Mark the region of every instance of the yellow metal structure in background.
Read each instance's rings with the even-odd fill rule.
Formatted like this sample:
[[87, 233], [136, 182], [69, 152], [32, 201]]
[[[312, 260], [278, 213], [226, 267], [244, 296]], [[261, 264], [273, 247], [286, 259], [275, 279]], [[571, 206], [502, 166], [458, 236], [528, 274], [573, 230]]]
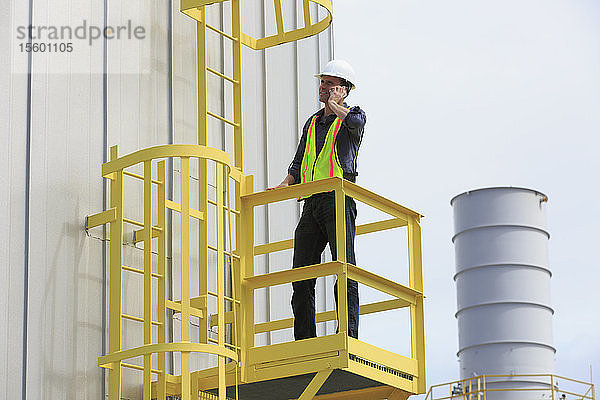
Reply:
[[[116, 145], [111, 150], [111, 161], [103, 165], [103, 176], [111, 180], [111, 209], [88, 218], [89, 229], [104, 223], [110, 223], [110, 311], [109, 354], [99, 358], [99, 365], [109, 369], [109, 400], [121, 398], [121, 368], [131, 368], [143, 371], [144, 400], [178, 394], [184, 399], [198, 399], [201, 391], [215, 391], [220, 399], [225, 399], [227, 386], [236, 394], [238, 385], [248, 393], [258, 390], [254, 384], [310, 375], [298, 399], [313, 399], [330, 377], [337, 379], [337, 390], [320, 395], [318, 399], [405, 399], [411, 394], [425, 392], [425, 364], [420, 214], [354, 184], [337, 177], [271, 191], [254, 192], [252, 178], [231, 165], [228, 154], [220, 150], [197, 145], [166, 145], [144, 149], [119, 158]], [[294, 247], [293, 239], [258, 245], [254, 244], [254, 207], [326, 191], [335, 191], [338, 260], [321, 264], [261, 275], [254, 274], [254, 257]], [[339, 333], [300, 341], [258, 347], [254, 340], [256, 334], [288, 328], [294, 324], [292, 318], [256, 324], [254, 316], [254, 290], [295, 281], [332, 275], [336, 275], [340, 289], [338, 295], [339, 313], [333, 310], [317, 314], [318, 322], [338, 319]], [[409, 288], [346, 262], [344, 200], [346, 195], [388, 214], [390, 218], [357, 226], [358, 235], [404, 227], [408, 236]], [[388, 295], [393, 299], [360, 305], [360, 314], [371, 314], [406, 307], [410, 309], [411, 357], [404, 357], [347, 336], [347, 279], [352, 279]], [[207, 222], [206, 214], [192, 207], [190, 188], [190, 160], [206, 162], [215, 175], [216, 190], [214, 199], [204, 199], [215, 209], [217, 245], [205, 248], [216, 254], [216, 265], [190, 263], [190, 231], [193, 220]], [[179, 276], [181, 287], [179, 300], [166, 298], [165, 275], [166, 248], [165, 218], [167, 208], [181, 215]], [[125, 300], [121, 276], [125, 273], [143, 274], [144, 316], [125, 315], [121, 307]], [[144, 268], [123, 265], [122, 240], [125, 223], [139, 227], [135, 235], [144, 239]], [[143, 188], [144, 221], [137, 221], [124, 215], [123, 186], [125, 177], [140, 182]], [[218, 314], [208, 316], [208, 298], [190, 294], [191, 276], [209, 276], [209, 270], [216, 271], [216, 289], [206, 295], [217, 299]], [[165, 198], [165, 161], [167, 157], [175, 158], [181, 166], [180, 197], [176, 203]], [[124, 319], [144, 324], [144, 337], [139, 346], [124, 349], [121, 326]], [[165, 331], [167, 308], [181, 316], [180, 342], [167, 343]], [[216, 354], [219, 360], [216, 368], [192, 371], [190, 360], [192, 353]], [[202, 331], [197, 342], [191, 340], [192, 319], [206, 322], [198, 326], [218, 327], [218, 339], [207, 338]], [[180, 353], [180, 376], [166, 374], [165, 355], [168, 351]], [[230, 181], [241, 186], [240, 210], [229, 204]], [[232, 266], [232, 294], [226, 294], [225, 260]], [[240, 237], [232, 237], [236, 218], [240, 221]], [[357, 389], [354, 382], [359, 376], [369, 382]], [[143, 164], [143, 175], [128, 171]], [[143, 366], [128, 361], [143, 356]], [[152, 325], [158, 326], [158, 335], [152, 335]], [[232, 243], [238, 243], [238, 249], [232, 249]], [[232, 332], [228, 341], [224, 332]]]
[[[110, 237], [109, 354], [99, 358], [99, 365], [109, 369], [109, 399], [121, 399], [121, 368], [129, 368], [143, 371], [143, 399], [166, 398], [168, 387], [165, 358], [167, 352], [181, 353], [179, 391], [184, 399], [190, 399], [193, 387], [190, 361], [192, 353], [205, 353], [218, 355], [218, 371], [221, 392], [225, 393], [225, 364], [232, 361], [237, 364], [240, 350], [234, 328], [231, 343], [226, 343], [225, 310], [228, 305], [234, 315], [239, 311], [240, 302], [235, 291], [227, 296], [225, 292], [225, 261], [238, 258], [231, 248], [233, 215], [239, 212], [232, 208], [222, 193], [230, 193], [229, 182], [242, 182], [243, 174], [232, 166], [228, 154], [220, 150], [197, 145], [166, 145], [144, 149], [119, 158], [117, 145], [111, 148], [111, 160], [102, 166], [103, 176], [111, 181], [111, 209], [87, 218], [88, 229], [106, 223], [110, 223]], [[215, 210], [217, 231], [223, 234], [216, 236], [216, 246], [202, 247], [201, 237], [198, 244], [200, 252], [199, 259], [208, 259], [206, 252], [213, 251], [216, 256], [217, 285], [215, 291], [201, 290], [208, 287], [209, 263], [190, 263], [190, 233], [193, 221], [206, 223], [208, 213], [192, 208], [190, 188], [190, 161], [211, 165], [216, 186], [216, 199], [201, 198], [199, 203], [209, 203]], [[180, 300], [174, 301], [166, 298], [165, 274], [166, 256], [166, 209], [180, 214], [179, 248]], [[123, 313], [122, 304], [128, 300], [124, 295], [122, 276], [126, 273], [143, 275], [143, 317]], [[123, 228], [125, 224], [140, 227], [135, 236], [141, 237], [144, 248], [143, 268], [123, 264]], [[141, 183], [143, 195], [144, 221], [137, 221], [124, 215], [123, 188], [125, 177]], [[218, 339], [208, 338], [207, 332], [202, 332], [197, 343], [191, 340], [192, 320], [207, 320], [208, 297], [216, 298], [218, 311], [217, 317]], [[165, 158], [175, 158], [180, 166], [180, 197], [177, 202], [166, 199], [166, 183]], [[123, 348], [122, 325], [124, 320], [143, 323], [143, 337], [137, 346]], [[167, 308], [180, 316], [179, 342], [169, 344], [166, 333]], [[204, 279], [198, 296], [192, 296], [190, 283], [193, 274]], [[143, 176], [130, 171], [138, 165], [143, 165]], [[124, 361], [143, 356], [143, 365]], [[157, 379], [154, 395], [150, 392], [153, 374]], [[158, 327], [157, 335], [152, 335], [152, 326]], [[152, 355], [157, 356], [154, 369]], [[234, 288], [239, 287], [234, 275]]]
[[[186, 400], [197, 399], [256, 398], [275, 399], [379, 399], [404, 400], [411, 394], [425, 392], [423, 287], [421, 249], [420, 214], [340, 178], [333, 178], [255, 194], [252, 177], [243, 175], [241, 72], [241, 45], [262, 49], [317, 34], [330, 26], [332, 9], [330, 0], [303, 0], [304, 27], [285, 31], [281, 0], [274, 0], [276, 34], [263, 38], [253, 38], [241, 32], [240, 0], [181, 0], [181, 10], [197, 22], [198, 88], [198, 143], [194, 145], [165, 145], [145, 149], [120, 157], [117, 146], [111, 147], [111, 159], [101, 167], [103, 176], [110, 180], [110, 209], [88, 217], [87, 228], [110, 223], [109, 353], [99, 358], [98, 365], [109, 369], [109, 400], [121, 399], [123, 367], [140, 371], [144, 400], [174, 395]], [[331, 262], [263, 275], [254, 275], [254, 257], [293, 248], [293, 239], [258, 245], [254, 243], [254, 212], [257, 207], [316, 193], [335, 192], [338, 259]], [[254, 313], [255, 291], [268, 287], [322, 276], [337, 276], [339, 312], [332, 310], [317, 314], [317, 322], [338, 320], [339, 333], [300, 341], [264, 346], [256, 346], [254, 335], [292, 327], [293, 318], [256, 324]], [[404, 286], [346, 262], [344, 200], [346, 195], [388, 214], [388, 219], [357, 226], [357, 235], [405, 227], [408, 239], [409, 286]], [[410, 309], [411, 356], [404, 357], [347, 336], [347, 279], [352, 279], [390, 296], [390, 300], [360, 305], [360, 315], [402, 308]], [[180, 229], [172, 234], [171, 245], [181, 254], [172, 267], [179, 277], [180, 291], [177, 299], [167, 298], [166, 273], [167, 226], [166, 217], [168, 209], [179, 217]], [[220, 115], [208, 109], [207, 73], [221, 78], [232, 87], [232, 116]], [[220, 71], [208, 65], [207, 39], [209, 31], [232, 43], [231, 66]], [[233, 161], [226, 152], [208, 147], [208, 118], [213, 118], [233, 129]], [[123, 283], [124, 273], [143, 277], [139, 292], [143, 292], [143, 316], [123, 313], [123, 304], [129, 303]], [[143, 266], [125, 265], [123, 248], [124, 228], [127, 224], [136, 227], [134, 241], [143, 245]], [[230, 3], [231, 33], [210, 25], [206, 17], [207, 8], [218, 3]], [[179, 199], [167, 199], [165, 160], [171, 158], [181, 172], [170, 177], [179, 191]], [[127, 338], [125, 347], [122, 327], [124, 322], [143, 324], [143, 338]], [[193, 354], [212, 354], [218, 360], [212, 368], [200, 369], [192, 365]], [[133, 193], [143, 192], [143, 204], [124, 205], [124, 190], [138, 183]], [[326, 17], [313, 23], [310, 2], [323, 6], [328, 12]], [[166, 353], [180, 354], [175, 367], [177, 375], [167, 374]], [[125, 214], [143, 208], [143, 221]], [[173, 341], [167, 341], [167, 322], [173, 323]], [[182, 322], [166, 321], [171, 312]], [[209, 194], [209, 182], [216, 186]]]
[[[572, 399], [583, 400], [595, 400], [594, 384], [551, 374], [524, 374], [520, 375], [484, 375], [462, 380], [431, 386], [425, 400], [486, 400], [488, 395], [498, 398], [504, 395], [513, 397], [519, 394], [533, 398], [556, 400]], [[534, 382], [538, 386], [545, 386], [545, 388], [499, 388], [498, 383], [510, 383], [511, 381], [520, 382]]]

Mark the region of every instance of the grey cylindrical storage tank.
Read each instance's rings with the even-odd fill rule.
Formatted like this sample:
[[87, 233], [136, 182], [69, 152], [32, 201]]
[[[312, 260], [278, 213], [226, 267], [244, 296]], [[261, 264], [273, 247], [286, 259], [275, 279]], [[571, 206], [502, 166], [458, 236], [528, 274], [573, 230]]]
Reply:
[[[454, 232], [453, 241], [455, 248], [457, 300], [457, 310], [456, 317], [458, 322], [460, 375], [462, 379], [491, 374], [510, 375], [537, 374], [553, 374], [555, 351], [552, 338], [552, 322], [553, 310], [550, 304], [550, 283], [551, 273], [548, 267], [548, 255], [547, 246], [549, 235], [546, 229], [545, 206], [548, 197], [534, 190], [508, 187], [499, 187], [468, 191], [451, 199], [454, 215]], [[488, 383], [487, 389], [547, 389], [540, 391], [488, 392], [487, 399], [542, 399], [548, 397], [549, 381], [541, 377], [515, 378], [498, 378], [496, 383]]]

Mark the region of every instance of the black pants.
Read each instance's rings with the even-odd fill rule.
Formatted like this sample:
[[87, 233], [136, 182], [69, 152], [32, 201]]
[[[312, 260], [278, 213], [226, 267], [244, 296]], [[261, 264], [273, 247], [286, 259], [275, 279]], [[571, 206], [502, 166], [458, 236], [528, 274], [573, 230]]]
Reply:
[[[321, 263], [321, 255], [325, 247], [329, 243], [333, 261], [337, 258], [336, 251], [335, 198], [332, 193], [321, 193], [312, 196], [304, 201], [303, 211], [295, 232], [293, 268]], [[294, 315], [294, 335], [296, 340], [316, 337], [315, 306], [315, 289], [316, 279], [293, 282], [292, 308]], [[345, 200], [346, 234], [346, 252], [347, 262], [356, 265], [354, 248], [355, 230], [355, 221], [357, 213], [355, 201], [347, 196]], [[358, 338], [359, 309], [358, 282], [349, 279], [347, 288], [348, 306], [348, 333], [350, 337]], [[337, 309], [337, 281], [334, 287], [334, 295]]]

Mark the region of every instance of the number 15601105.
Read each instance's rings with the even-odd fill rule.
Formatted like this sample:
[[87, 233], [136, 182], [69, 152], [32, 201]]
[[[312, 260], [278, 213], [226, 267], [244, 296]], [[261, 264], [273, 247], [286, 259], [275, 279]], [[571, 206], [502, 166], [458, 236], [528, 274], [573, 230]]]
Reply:
[[73, 52], [73, 47], [71, 42], [49, 43], [42, 42], [41, 44], [36, 42], [32, 43], [20, 43], [19, 46], [21, 52]]

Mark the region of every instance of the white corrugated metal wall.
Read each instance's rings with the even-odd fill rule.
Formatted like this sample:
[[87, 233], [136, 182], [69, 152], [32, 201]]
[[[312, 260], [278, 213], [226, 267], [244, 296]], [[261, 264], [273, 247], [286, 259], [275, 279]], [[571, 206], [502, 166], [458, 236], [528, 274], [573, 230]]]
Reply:
[[[105, 394], [102, 371], [97, 366], [97, 357], [103, 353], [105, 329], [107, 246], [100, 227], [85, 235], [84, 216], [103, 210], [107, 193], [99, 169], [110, 145], [118, 144], [121, 155], [156, 144], [196, 142], [196, 71], [195, 22], [179, 12], [179, 2], [118, 2], [114, 1], [75, 3], [65, 0], [20, 2], [12, 0], [0, 11], [3, 54], [0, 103], [2, 109], [0, 144], [0, 259], [4, 277], [0, 285], [0, 303], [6, 311], [0, 315], [0, 398], [55, 399], [99, 399]], [[304, 120], [318, 107], [314, 74], [332, 55], [332, 37], [329, 29], [317, 37], [259, 52], [243, 48], [244, 171], [254, 175], [257, 191], [280, 182], [293, 155]], [[86, 26], [115, 26], [131, 24], [145, 28], [144, 39], [94, 40], [73, 39], [73, 53], [25, 52], [20, 49], [28, 40], [18, 37], [18, 27], [37, 26], [80, 26], [85, 20]], [[292, 201], [256, 213], [256, 242], [291, 238], [300, 207]], [[274, 31], [275, 23], [271, 1], [251, 0], [243, 2], [243, 29], [256, 37]], [[288, 285], [271, 290], [271, 307], [267, 307], [268, 292], [260, 293], [256, 320], [274, 319], [291, 315]], [[209, 77], [209, 109], [219, 112], [230, 112], [228, 86]], [[231, 150], [231, 133], [218, 122], [209, 122], [209, 145]], [[209, 63], [218, 70], [228, 63], [228, 45], [210, 36]], [[290, 268], [291, 251], [271, 256], [257, 265], [258, 272]], [[283, 1], [286, 26], [302, 24], [302, 6], [294, 0]], [[123, 311], [134, 314], [141, 313], [141, 304], [135, 302], [136, 278], [124, 278], [128, 299]], [[141, 191], [132, 185], [124, 200], [132, 217], [141, 217]], [[124, 372], [124, 397], [139, 398], [139, 372]], [[140, 265], [143, 251], [132, 244], [131, 231], [126, 231], [125, 261]], [[228, 5], [212, 7], [208, 17], [214, 25], [228, 26]], [[124, 322], [124, 345], [141, 335], [141, 327]], [[291, 330], [257, 338], [263, 343], [291, 338]], [[178, 255], [175, 247], [171, 258], [176, 264]], [[173, 219], [173, 231], [177, 233], [177, 219]], [[324, 13], [313, 4], [313, 13]], [[321, 282], [319, 296], [325, 298]], [[177, 175], [178, 165], [171, 166]]]

